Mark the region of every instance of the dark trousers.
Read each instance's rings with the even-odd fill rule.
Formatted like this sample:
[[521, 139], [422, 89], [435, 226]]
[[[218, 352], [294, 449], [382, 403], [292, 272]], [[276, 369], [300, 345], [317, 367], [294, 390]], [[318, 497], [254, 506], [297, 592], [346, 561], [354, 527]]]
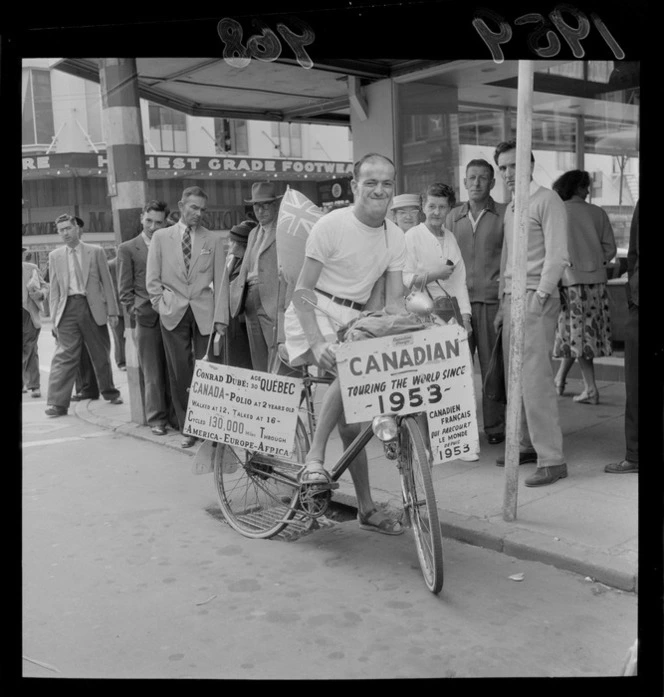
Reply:
[[113, 332], [114, 356], [115, 362], [118, 367], [124, 366], [126, 365], [125, 344], [125, 339], [124, 335], [125, 329], [124, 315], [120, 314], [116, 326], [112, 328]]
[[625, 407], [625, 430], [626, 450], [625, 459], [631, 462], [638, 463], [639, 459], [638, 452], [638, 402], [639, 398], [638, 381], [638, 331], [639, 321], [638, 306], [630, 303], [628, 320], [625, 329], [625, 341], [624, 345], [625, 355], [624, 363], [625, 373], [626, 402]]
[[224, 337], [224, 355], [223, 360], [226, 365], [244, 368], [248, 369], [252, 369], [251, 355], [246, 323], [244, 320], [244, 314], [237, 317], [231, 318]]
[[110, 338], [106, 325], [97, 325], [90, 311], [86, 298], [82, 296], [68, 297], [57, 331], [57, 346], [52, 360], [47, 399], [48, 404], [65, 408], [69, 407], [72, 391], [80, 361], [83, 341], [87, 346], [101, 392], [105, 399], [111, 400], [119, 396], [119, 391], [114, 387], [110, 358]]
[[84, 342], [81, 351], [81, 355], [75, 381], [75, 390], [76, 394], [82, 394], [90, 398], [98, 398], [100, 393], [93, 366], [88, 349]]
[[31, 390], [39, 389], [40, 385], [39, 356], [38, 358], [38, 341], [40, 330], [34, 326], [30, 313], [23, 307], [23, 347], [22, 356], [23, 384], [26, 389]]
[[274, 348], [275, 328], [275, 323], [266, 313], [260, 300], [259, 286], [253, 283], [248, 289], [245, 304], [245, 317], [253, 370], [267, 372], [271, 361]]
[[[499, 307], [498, 303], [490, 304], [475, 301], [471, 306], [471, 320], [472, 332], [469, 338], [469, 346], [472, 357], [477, 352], [483, 384], [489, 365], [496, 338], [496, 334], [493, 323]], [[484, 430], [486, 434], [502, 434], [505, 430], [505, 405], [490, 399], [482, 393], [482, 409]]]
[[161, 330], [166, 358], [168, 374], [172, 400], [180, 431], [184, 428], [188, 398], [188, 392], [193, 376], [194, 360], [202, 358], [205, 354], [209, 335], [202, 335], [198, 329], [191, 307], [188, 307], [180, 323], [172, 330], [166, 329], [160, 321]]
[[165, 427], [169, 422], [169, 415], [171, 402], [170, 398], [169, 379], [166, 356], [160, 323], [158, 322], [153, 326], [144, 326], [137, 323], [134, 334], [137, 347], [138, 360], [141, 373], [143, 378], [145, 413], [147, 424], [152, 427], [157, 426]]

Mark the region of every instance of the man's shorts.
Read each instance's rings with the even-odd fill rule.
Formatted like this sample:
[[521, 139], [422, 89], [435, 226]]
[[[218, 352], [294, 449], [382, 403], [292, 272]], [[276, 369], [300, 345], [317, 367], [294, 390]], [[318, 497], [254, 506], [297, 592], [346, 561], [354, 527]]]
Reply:
[[[319, 306], [313, 309], [319, 327], [326, 340], [333, 343], [337, 342], [337, 333], [338, 329], [360, 315], [360, 311], [349, 307], [343, 306], [316, 292]], [[290, 362], [294, 365], [313, 362], [313, 356], [309, 354], [310, 360], [303, 360], [310, 348], [309, 343], [305, 335], [292, 303], [286, 309], [284, 317], [284, 329], [286, 338], [285, 345], [288, 352]], [[332, 315], [337, 321], [335, 321], [318, 309], [319, 308]]]

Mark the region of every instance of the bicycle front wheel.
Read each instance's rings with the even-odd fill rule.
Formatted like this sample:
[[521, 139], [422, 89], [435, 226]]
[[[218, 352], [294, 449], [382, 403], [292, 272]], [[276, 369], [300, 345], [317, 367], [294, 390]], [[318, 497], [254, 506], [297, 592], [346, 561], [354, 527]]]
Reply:
[[244, 449], [226, 445], [223, 456], [215, 459], [214, 476], [221, 511], [229, 525], [244, 536], [252, 538], [267, 538], [275, 536], [285, 528], [296, 513], [299, 493], [298, 475], [302, 468], [310, 444], [303, 422], [298, 418], [296, 432], [293, 461], [258, 459], [256, 453]]
[[424, 437], [415, 417], [407, 416], [402, 421], [400, 430], [404, 505], [409, 515], [415, 539], [418, 556], [425, 582], [430, 591], [436, 594], [443, 589], [443, 557], [441, 532], [430, 467]]

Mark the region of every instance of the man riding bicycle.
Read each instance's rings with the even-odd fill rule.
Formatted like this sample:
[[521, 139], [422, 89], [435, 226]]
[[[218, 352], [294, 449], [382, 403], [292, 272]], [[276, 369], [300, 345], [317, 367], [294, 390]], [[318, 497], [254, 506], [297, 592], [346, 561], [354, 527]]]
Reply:
[[[381, 309], [382, 284], [377, 282], [384, 274], [384, 310], [390, 313], [404, 312], [402, 272], [407, 255], [403, 232], [386, 215], [394, 194], [395, 166], [388, 157], [370, 152], [355, 163], [351, 185], [354, 196], [354, 206], [332, 211], [315, 223], [307, 239], [304, 264], [295, 288], [317, 292], [317, 307], [307, 311], [290, 304], [284, 316], [285, 344], [291, 363], [313, 363], [325, 370], [331, 370], [336, 362], [333, 350], [338, 329], [359, 315], [369, 301], [373, 309]], [[348, 447], [359, 432], [359, 425], [348, 425], [344, 417], [340, 385], [337, 377], [327, 390], [302, 476], [303, 483], [328, 482], [324, 467], [325, 449], [333, 429], [337, 424], [344, 447]], [[363, 449], [350, 467], [358, 503], [358, 518], [361, 528], [386, 534], [397, 535], [403, 532], [401, 524], [378, 511], [371, 495], [366, 454]]]

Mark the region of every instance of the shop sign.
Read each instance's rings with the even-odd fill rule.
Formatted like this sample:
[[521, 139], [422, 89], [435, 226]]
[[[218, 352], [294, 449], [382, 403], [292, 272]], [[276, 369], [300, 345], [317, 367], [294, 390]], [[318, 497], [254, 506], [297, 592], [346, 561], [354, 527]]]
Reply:
[[403, 415], [423, 412], [427, 414], [432, 462], [440, 463], [455, 459], [469, 452], [477, 452], [479, 443], [475, 405], [472, 364], [465, 330], [458, 325], [448, 325], [410, 333], [344, 343], [336, 352], [337, 363], [345, 417], [348, 423], [366, 422], [379, 415]]
[[[295, 159], [272, 159], [229, 156], [225, 157], [203, 157], [164, 155], [146, 155], [145, 162], [148, 171], [191, 172], [226, 172], [264, 174], [295, 174], [345, 176], [352, 174], [353, 165], [349, 162], [322, 161]], [[48, 155], [28, 156], [22, 157], [22, 168], [24, 172], [33, 171], [79, 169], [98, 169], [107, 170], [108, 162], [106, 154], [85, 153], [57, 153]]]

